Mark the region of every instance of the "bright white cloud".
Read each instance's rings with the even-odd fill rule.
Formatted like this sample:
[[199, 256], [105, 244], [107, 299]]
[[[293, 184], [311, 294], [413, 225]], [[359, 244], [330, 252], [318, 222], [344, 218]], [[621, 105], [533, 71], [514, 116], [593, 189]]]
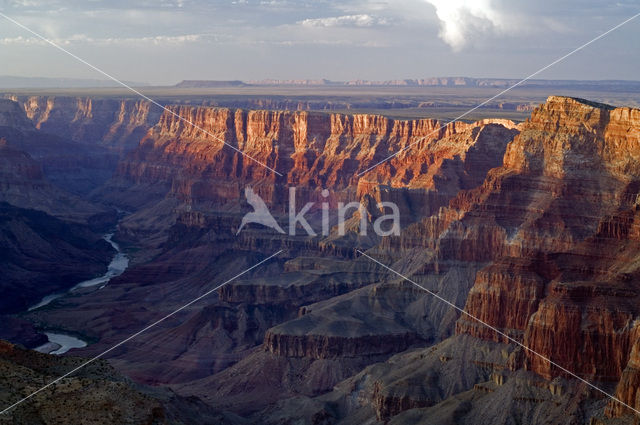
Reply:
[[425, 0], [435, 7], [437, 16], [441, 22], [439, 37], [455, 50], [460, 50], [477, 34], [494, 32], [499, 33], [507, 33], [514, 29], [509, 22], [513, 20], [496, 6], [492, 0]]

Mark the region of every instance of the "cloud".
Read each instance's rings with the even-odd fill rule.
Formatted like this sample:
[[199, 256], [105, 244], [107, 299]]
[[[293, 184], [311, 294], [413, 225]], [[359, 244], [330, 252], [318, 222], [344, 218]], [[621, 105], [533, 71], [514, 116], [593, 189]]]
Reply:
[[308, 19], [297, 22], [303, 26], [312, 27], [365, 27], [384, 26], [388, 25], [388, 19], [376, 17], [368, 14], [358, 14], [356, 15], [347, 15], [335, 17]]
[[[188, 77], [245, 79], [313, 77], [335, 79], [375, 79], [379, 80], [426, 77], [431, 75], [510, 76], [528, 75], [532, 70], [607, 30], [636, 12], [638, 0], [603, 1], [595, 0], [229, 0], [0, 0], [0, 10], [30, 28], [77, 53], [94, 58], [102, 52], [111, 69], [125, 79], [155, 82], [172, 82]], [[639, 60], [633, 53], [640, 27], [629, 24], [552, 70], [546, 77], [572, 78], [573, 73], [582, 78], [635, 78]], [[2, 72], [29, 75], [44, 72], [60, 75], [71, 72], [80, 78], [83, 72], [65, 68], [66, 60], [56, 51], [39, 48], [45, 44], [20, 28], [0, 19], [0, 50], [5, 59]], [[168, 46], [179, 60], [168, 61], [163, 46]], [[599, 60], [598, 55], [612, 60]], [[466, 54], [454, 53], [466, 49]]]
[[505, 12], [497, 7], [492, 0], [425, 0], [435, 7], [437, 16], [441, 23], [439, 37], [457, 51], [462, 49], [475, 35], [485, 33], [508, 33], [516, 29], [511, 25], [514, 17], [509, 17]]
[[39, 44], [43, 45], [47, 43], [37, 38], [33, 37], [28, 37], [18, 36], [16, 37], [8, 37], [0, 38], [0, 45], [32, 45]]
[[[95, 38], [82, 34], [76, 34], [67, 38], [55, 38], [50, 40], [59, 45], [67, 45], [83, 43], [102, 45], [128, 45], [132, 46], [137, 45], [165, 45], [169, 44], [176, 45], [194, 42], [213, 37], [208, 35], [206, 36], [199, 34], [189, 34], [173, 36], [167, 36], [163, 35], [143, 37], [119, 37]], [[47, 45], [47, 43], [39, 38], [35, 37], [28, 37], [18, 36], [16, 37], [10, 37], [0, 38], [0, 45]]]

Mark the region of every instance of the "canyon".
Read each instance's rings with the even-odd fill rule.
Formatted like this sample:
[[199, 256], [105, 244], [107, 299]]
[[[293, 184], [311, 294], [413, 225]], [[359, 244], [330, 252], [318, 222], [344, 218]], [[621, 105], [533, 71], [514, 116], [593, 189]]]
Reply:
[[[451, 123], [434, 119], [396, 119], [374, 114], [350, 114], [292, 109], [246, 109], [174, 102], [164, 110], [142, 100], [94, 97], [7, 95], [0, 102], [0, 237], [2, 241], [0, 314], [7, 325], [0, 332], [3, 375], [0, 391], [4, 405], [13, 402], [37, 381], [63, 373], [83, 358], [91, 358], [227, 280], [232, 282], [112, 351], [90, 369], [66, 380], [62, 393], [79, 393], [84, 384], [99, 388], [93, 397], [149, 423], [186, 423], [198, 416], [205, 423], [318, 424], [509, 423], [634, 424], [638, 419], [640, 370], [640, 228], [637, 221], [640, 189], [640, 109], [614, 106], [573, 97], [550, 96], [520, 124], [502, 117]], [[339, 203], [360, 202], [365, 211], [350, 211], [343, 235], [332, 217], [329, 234], [283, 233], [252, 223], [237, 234], [243, 215], [251, 210], [244, 197], [246, 186], [259, 195], [282, 228], [287, 228], [290, 187], [295, 187], [298, 208], [309, 202], [336, 210]], [[29, 312], [27, 308], [49, 294], [66, 291], [82, 281], [104, 274], [115, 251], [101, 236], [110, 232], [131, 261], [128, 268], [105, 286], [81, 288]], [[52, 391], [15, 408], [16, 418], [38, 417], [38, 423], [56, 423], [50, 406], [67, 399]], [[46, 343], [45, 331], [76, 335], [89, 344], [57, 357], [27, 350]], [[400, 235], [378, 235], [369, 228], [384, 212], [379, 202], [397, 204], [401, 220]], [[322, 209], [313, 206], [305, 216], [314, 228], [321, 227]], [[280, 255], [234, 280], [238, 274], [281, 249]], [[8, 379], [24, 367], [30, 369], [25, 382]], [[126, 391], [135, 407], [114, 398], [114, 391]], [[585, 381], [616, 397], [608, 398]], [[360, 254], [360, 250], [397, 273]]]

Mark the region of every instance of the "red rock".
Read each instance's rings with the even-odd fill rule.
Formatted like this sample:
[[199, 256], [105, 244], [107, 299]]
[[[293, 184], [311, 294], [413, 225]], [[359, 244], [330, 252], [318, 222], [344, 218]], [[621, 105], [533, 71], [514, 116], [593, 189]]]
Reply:
[[[622, 373], [614, 394], [617, 399], [637, 410], [640, 410], [640, 328], [636, 320], [633, 324], [633, 328], [631, 332], [631, 338], [632, 344], [628, 362]], [[617, 401], [610, 400], [607, 406], [606, 412], [607, 416], [614, 417], [620, 417], [628, 414], [635, 415], [637, 414], [630, 409]]]
[[[490, 171], [484, 184], [477, 189], [461, 193], [450, 203], [462, 218], [451, 223], [446, 234], [438, 240], [441, 258], [453, 257], [468, 261], [493, 261], [492, 265], [479, 272], [466, 304], [466, 311], [522, 341], [525, 345], [581, 376], [598, 381], [619, 379], [629, 358], [631, 324], [639, 312], [636, 301], [639, 288], [629, 276], [637, 269], [633, 262], [638, 252], [634, 209], [638, 190], [640, 149], [637, 144], [640, 127], [640, 110], [626, 108], [617, 108], [569, 98], [551, 97], [521, 127], [521, 132], [507, 147], [503, 166]], [[457, 331], [496, 341], [503, 338], [463, 317], [457, 324]], [[548, 378], [562, 373], [537, 355], [527, 352], [528, 368]]]

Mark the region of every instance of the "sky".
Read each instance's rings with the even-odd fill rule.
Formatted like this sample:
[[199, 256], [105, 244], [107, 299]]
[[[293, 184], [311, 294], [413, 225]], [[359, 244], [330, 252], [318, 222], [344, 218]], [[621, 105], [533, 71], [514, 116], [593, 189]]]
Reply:
[[[173, 84], [185, 79], [236, 80], [278, 79], [385, 80], [447, 76], [514, 78], [525, 77], [639, 12], [640, 1], [552, 0], [339, 0], [237, 0], [233, 1], [177, 0], [48, 0], [0, 0], [0, 11], [119, 79], [154, 84]], [[547, 79], [639, 79], [640, 59], [640, 22], [638, 18], [536, 77]], [[66, 78], [102, 78], [95, 71], [58, 51], [12, 23], [0, 17], [0, 75]]]

